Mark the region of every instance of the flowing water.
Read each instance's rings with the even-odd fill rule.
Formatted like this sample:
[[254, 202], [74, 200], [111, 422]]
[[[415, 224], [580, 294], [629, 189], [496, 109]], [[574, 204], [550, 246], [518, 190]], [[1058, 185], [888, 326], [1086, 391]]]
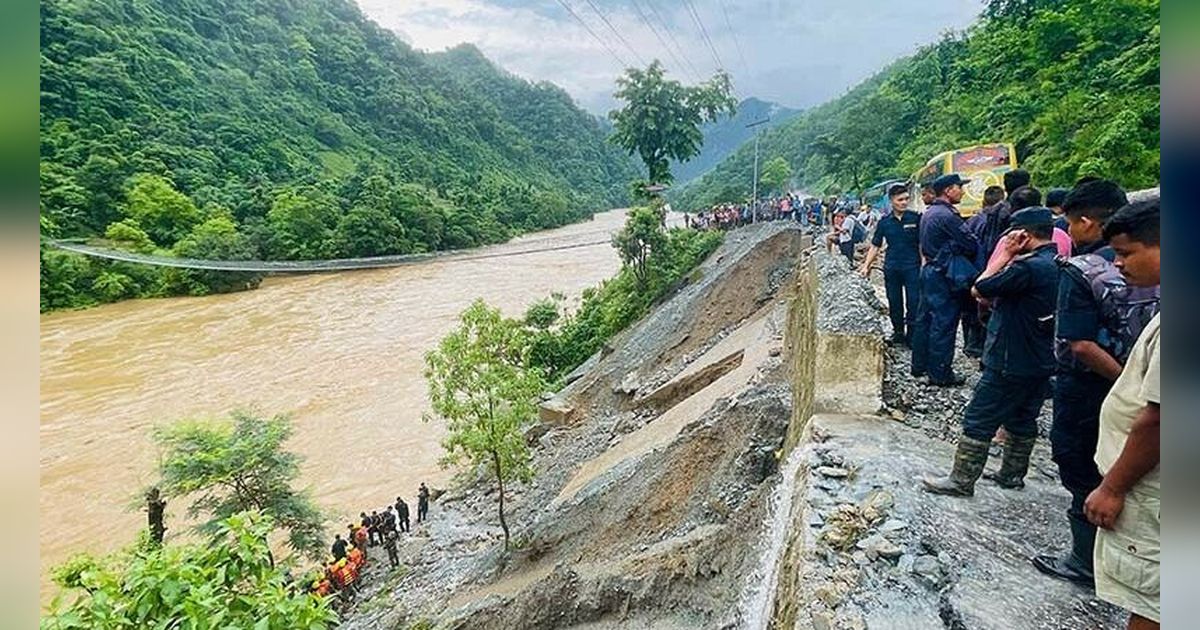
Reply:
[[[622, 224], [622, 211], [599, 213], [595, 220], [533, 235], [462, 257], [388, 269], [269, 278], [255, 291], [204, 297], [128, 301], [81, 311], [51, 313], [41, 318], [40, 525], [43, 600], [51, 592], [47, 570], [77, 551], [105, 552], [126, 544], [146, 522], [136, 494], [154, 479], [158, 453], [149, 432], [155, 426], [184, 418], [220, 416], [235, 408], [254, 408], [264, 414], [291, 413], [296, 428], [288, 446], [303, 456], [302, 477], [320, 505], [346, 515], [385, 506], [401, 494], [412, 505], [419, 482], [441, 487], [452, 474], [437, 466], [444, 429], [440, 422], [423, 423], [420, 416], [428, 407], [422, 357], [456, 324], [458, 314], [478, 297], [515, 317], [531, 302], [557, 290], [572, 298], [616, 272], [620, 261], [605, 239]], [[177, 500], [168, 505], [168, 537], [180, 534], [186, 506]]]
[[765, 630], [769, 628], [776, 594], [780, 561], [786, 545], [791, 526], [796, 479], [801, 465], [805, 460], [803, 448], [795, 447], [786, 459], [780, 470], [780, 477], [772, 491], [768, 504], [768, 513], [759, 539], [760, 545], [758, 566], [746, 583], [746, 588], [741, 598], [740, 608], [743, 627], [753, 630]]

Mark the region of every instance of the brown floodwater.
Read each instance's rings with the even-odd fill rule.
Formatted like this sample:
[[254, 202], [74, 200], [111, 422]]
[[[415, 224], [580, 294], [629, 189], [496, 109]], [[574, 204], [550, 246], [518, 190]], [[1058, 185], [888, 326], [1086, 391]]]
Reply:
[[[186, 418], [218, 417], [236, 408], [253, 408], [264, 414], [291, 413], [295, 430], [288, 447], [303, 456], [302, 478], [320, 505], [344, 516], [382, 507], [402, 494], [412, 505], [419, 482], [443, 486], [453, 473], [438, 466], [443, 424], [420, 419], [428, 404], [422, 357], [456, 324], [458, 314], [478, 297], [515, 317], [531, 302], [558, 290], [575, 302], [582, 290], [612, 276], [620, 266], [615, 251], [606, 243], [563, 249], [550, 248], [604, 241], [620, 224], [624, 213], [611, 210], [587, 222], [529, 236], [464, 256], [396, 268], [268, 278], [254, 291], [195, 298], [135, 300], [80, 311], [51, 313], [41, 318], [40, 500], [39, 534], [42, 600], [52, 593], [47, 570], [78, 551], [107, 552], [130, 542], [146, 520], [135, 495], [154, 480], [159, 453], [149, 434], [153, 427]], [[168, 537], [185, 531], [183, 500], [168, 504]]]

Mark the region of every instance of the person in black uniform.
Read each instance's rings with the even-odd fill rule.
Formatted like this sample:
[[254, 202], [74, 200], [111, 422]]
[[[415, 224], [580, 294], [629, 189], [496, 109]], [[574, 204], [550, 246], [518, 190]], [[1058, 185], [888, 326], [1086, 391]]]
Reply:
[[1053, 422], [1050, 434], [1053, 458], [1058, 466], [1060, 481], [1073, 498], [1067, 512], [1073, 547], [1067, 554], [1047, 553], [1032, 558], [1033, 565], [1047, 575], [1086, 585], [1093, 585], [1093, 551], [1096, 529], [1083, 512], [1087, 496], [1100, 485], [1102, 479], [1094, 459], [1098, 440], [1100, 409], [1105, 397], [1120, 374], [1135, 340], [1158, 308], [1158, 287], [1129, 287], [1113, 263], [1116, 254], [1103, 237], [1103, 224], [1127, 203], [1126, 195], [1114, 181], [1100, 180], [1088, 182], [1072, 191], [1062, 203], [1076, 254], [1063, 266], [1059, 284], [1056, 341], [1057, 374], [1054, 387]]
[[397, 514], [399, 530], [402, 532], [406, 533], [410, 532], [410, 527], [409, 508], [406, 502], [403, 501], [401, 497], [397, 496], [396, 499], [395, 507]]
[[885, 241], [887, 245], [883, 271], [890, 318], [893, 329], [891, 340], [893, 344], [907, 345], [912, 324], [915, 318], [920, 292], [919, 214], [907, 209], [910, 199], [909, 187], [904, 184], [894, 184], [887, 190], [891, 211], [877, 222], [868, 252], [859, 272], [864, 278], [869, 275], [871, 266]]
[[423, 481], [420, 485], [418, 493], [418, 515], [417, 519], [418, 523], [422, 522], [425, 520], [428, 510], [430, 492]]
[[336, 534], [334, 543], [332, 544], [331, 551], [335, 559], [336, 560], [340, 560], [346, 557], [347, 553], [347, 541], [343, 539], [340, 534]]
[[990, 442], [999, 427], [1003, 425], [1009, 434], [1000, 470], [987, 476], [1003, 488], [1021, 489], [1038, 431], [1037, 419], [1043, 402], [1049, 395], [1050, 377], [1054, 370], [1053, 339], [1059, 269], [1056, 261], [1057, 249], [1052, 239], [1053, 215], [1048, 208], [1034, 206], [1013, 214], [1010, 227], [998, 246], [1004, 249], [981, 273], [972, 290], [976, 297], [993, 301], [993, 313], [989, 323], [983, 358], [983, 372], [963, 416], [962, 431], [950, 476], [924, 479], [924, 489], [931, 493], [958, 496], [973, 496], [974, 487], [986, 464]]
[[[937, 196], [920, 217], [919, 237], [922, 266], [920, 274], [920, 299], [917, 316], [910, 331], [912, 352], [911, 375], [919, 378], [927, 376], [929, 384], [942, 387], [963, 385], [965, 379], [951, 370], [956, 334], [966, 293], [966, 286], [950, 278], [962, 271], [962, 265], [955, 265], [965, 259], [972, 266], [979, 256], [978, 240], [964, 226], [964, 221], [955, 206], [965, 194], [963, 186], [970, 182], [953, 173], [936, 178], [932, 185]], [[974, 267], [970, 273], [975, 274], [978, 268]]]

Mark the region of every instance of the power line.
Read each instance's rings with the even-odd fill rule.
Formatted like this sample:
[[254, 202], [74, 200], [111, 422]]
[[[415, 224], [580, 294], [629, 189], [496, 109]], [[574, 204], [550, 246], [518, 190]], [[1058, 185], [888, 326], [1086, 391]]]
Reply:
[[[688, 73], [688, 70], [683, 63], [662, 36], [643, 10], [637, 0], [632, 0], [632, 4], [643, 22], [652, 32], [674, 62], [680, 70], [681, 73]], [[694, 68], [689, 75], [693, 81], [699, 81], [699, 76], [694, 74]]]
[[582, 18], [563, 0], [556, 0], [566, 11], [580, 23], [591, 36], [605, 48], [614, 59], [616, 59], [623, 69], [631, 66], [620, 57], [604, 40], [600, 38]]
[[676, 39], [673, 34], [668, 23], [652, 2], [648, 2], [648, 6], [650, 11], [663, 27], [663, 31], [667, 34], [668, 39], [672, 42], [691, 71], [698, 79], [703, 76], [692, 63], [690, 58]]
[[724, 65], [703, 24], [691, 0], [683, 0], [684, 4], [690, 13], [693, 20], [699, 29], [704, 40], [713, 56], [718, 71], [724, 71]]
[[629, 43], [611, 23], [607, 18], [600, 10], [592, 0], [585, 0], [589, 6], [593, 9], [603, 22], [617, 38], [638, 60], [641, 65], [646, 65], [640, 54]]
[[748, 77], [750, 73], [749, 66], [744, 55], [742, 47], [740, 45], [740, 41], [734, 30], [724, 0], [718, 0], [722, 12], [731, 37], [733, 40], [743, 68]]

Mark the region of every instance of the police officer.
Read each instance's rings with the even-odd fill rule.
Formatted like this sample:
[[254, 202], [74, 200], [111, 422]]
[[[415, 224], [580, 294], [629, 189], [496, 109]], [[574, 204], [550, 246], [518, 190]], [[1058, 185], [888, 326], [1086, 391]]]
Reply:
[[422, 482], [419, 487], [418, 494], [418, 509], [417, 522], [419, 523], [425, 520], [428, 512], [430, 492], [424, 482]]
[[929, 383], [936, 386], [957, 386], [964, 382], [963, 378], [953, 373], [951, 369], [956, 334], [964, 298], [963, 293], [955, 290], [948, 275], [954, 257], [958, 257], [974, 263], [978, 255], [978, 244], [973, 235], [964, 228], [964, 221], [955, 206], [964, 195], [962, 186], [970, 181], [954, 173], [933, 180], [932, 187], [937, 196], [921, 216], [919, 227], [919, 241], [923, 264], [920, 274], [920, 299], [917, 317], [912, 328], [912, 375], [918, 377], [928, 376]]
[[410, 532], [410, 519], [409, 508], [406, 502], [404, 502], [402, 498], [398, 496], [396, 499], [395, 508], [397, 513], [398, 525], [399, 531], [405, 533]]
[[1031, 559], [1035, 567], [1047, 575], [1089, 586], [1093, 584], [1093, 548], [1097, 530], [1084, 514], [1085, 499], [1102, 481], [1094, 460], [1099, 432], [1099, 419], [1102, 402], [1119, 374], [1138, 335], [1159, 309], [1159, 287], [1130, 287], [1113, 263], [1115, 253], [1102, 236], [1102, 225], [1127, 202], [1126, 195], [1114, 181], [1089, 181], [1071, 192], [1062, 203], [1076, 255], [1062, 266], [1058, 292], [1055, 350], [1057, 364], [1053, 398], [1053, 422], [1050, 434], [1053, 458], [1058, 466], [1061, 483], [1073, 497], [1067, 512], [1073, 547], [1068, 554], [1042, 554]]
[[877, 222], [868, 252], [859, 272], [864, 277], [868, 276], [873, 263], [885, 241], [887, 246], [883, 272], [890, 319], [894, 330], [890, 341], [894, 344], [907, 345], [920, 294], [919, 283], [920, 270], [919, 235], [920, 214], [907, 209], [910, 199], [910, 192], [906, 184], [893, 184], [887, 191], [891, 211]]
[[1043, 401], [1048, 397], [1050, 377], [1054, 369], [1053, 338], [1059, 269], [1056, 261], [1057, 249], [1053, 241], [1053, 215], [1048, 208], [1036, 207], [1019, 211], [1012, 216], [1010, 228], [998, 246], [1003, 251], [982, 271], [972, 290], [976, 297], [993, 301], [993, 314], [988, 324], [988, 334], [983, 357], [983, 372], [963, 416], [963, 429], [950, 476], [923, 480], [925, 490], [931, 493], [970, 497], [987, 461], [990, 441], [1000, 426], [1004, 426], [1008, 433], [1001, 469], [988, 477], [1004, 488], [1021, 489], [1038, 431], [1037, 420]]

